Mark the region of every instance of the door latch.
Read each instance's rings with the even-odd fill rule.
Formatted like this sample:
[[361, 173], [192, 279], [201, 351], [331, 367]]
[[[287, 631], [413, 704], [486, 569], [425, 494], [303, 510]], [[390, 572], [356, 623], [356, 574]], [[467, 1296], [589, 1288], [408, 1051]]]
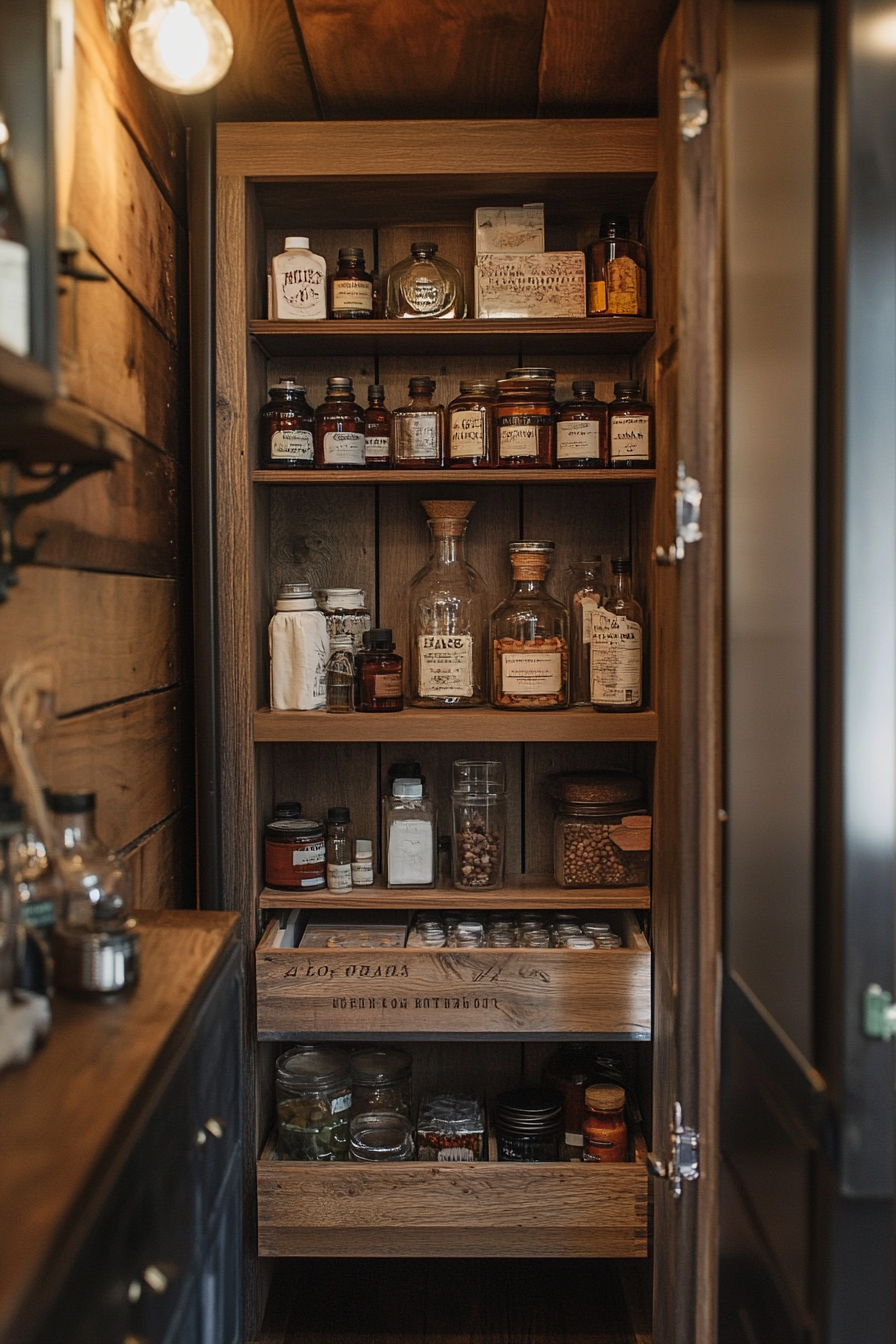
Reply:
[[702, 489], [700, 483], [696, 478], [688, 476], [684, 462], [679, 460], [675, 495], [676, 527], [675, 540], [668, 549], [661, 546], [655, 547], [654, 558], [659, 565], [672, 566], [684, 559], [686, 545], [700, 541], [703, 537], [700, 525], [702, 498]]
[[872, 1039], [890, 1041], [896, 1036], [896, 1005], [891, 994], [876, 984], [871, 984], [865, 990], [863, 996], [863, 1030], [865, 1035]]
[[673, 1120], [670, 1126], [670, 1153], [668, 1164], [651, 1152], [647, 1157], [647, 1167], [655, 1177], [670, 1180], [672, 1198], [678, 1199], [682, 1192], [682, 1182], [698, 1180], [699, 1174], [699, 1134], [691, 1128], [683, 1126], [681, 1104], [677, 1101], [674, 1105]]
[[679, 99], [679, 127], [681, 138], [687, 142], [699, 137], [709, 120], [708, 99], [708, 84], [706, 78], [687, 63], [682, 62], [680, 66]]

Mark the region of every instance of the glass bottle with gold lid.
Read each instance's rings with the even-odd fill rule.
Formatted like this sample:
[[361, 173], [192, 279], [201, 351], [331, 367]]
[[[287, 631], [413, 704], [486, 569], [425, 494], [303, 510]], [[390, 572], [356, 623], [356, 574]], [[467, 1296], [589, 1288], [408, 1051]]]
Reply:
[[410, 702], [413, 706], [440, 708], [473, 706], [484, 702], [484, 656], [486, 624], [485, 583], [464, 556], [464, 537], [474, 501], [440, 500], [422, 502], [433, 538], [433, 550], [429, 562], [413, 578], [410, 594], [411, 675]]

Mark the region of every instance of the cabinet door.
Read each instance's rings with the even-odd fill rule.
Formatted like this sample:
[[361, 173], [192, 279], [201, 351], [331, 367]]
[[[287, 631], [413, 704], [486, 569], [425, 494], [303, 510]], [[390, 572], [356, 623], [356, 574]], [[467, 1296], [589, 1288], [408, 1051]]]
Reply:
[[[721, 315], [718, 174], [720, 133], [719, 86], [719, 9], [714, 0], [682, 0], [661, 46], [659, 76], [659, 156], [654, 228], [667, 264], [654, 276], [657, 331], [654, 375], [658, 441], [657, 492], [652, 579], [660, 739], [658, 743], [653, 941], [655, 970], [653, 1159], [655, 1208], [654, 1340], [661, 1344], [708, 1344], [715, 1332], [715, 1146], [718, 1077], [717, 1036], [721, 774], [721, 529], [722, 517]], [[677, 464], [700, 483], [703, 493], [702, 540], [675, 547]], [[677, 1179], [673, 1166], [676, 1141], [685, 1176], [692, 1176], [691, 1150], [670, 1132], [679, 1108], [682, 1126], [699, 1134], [699, 1179]]]

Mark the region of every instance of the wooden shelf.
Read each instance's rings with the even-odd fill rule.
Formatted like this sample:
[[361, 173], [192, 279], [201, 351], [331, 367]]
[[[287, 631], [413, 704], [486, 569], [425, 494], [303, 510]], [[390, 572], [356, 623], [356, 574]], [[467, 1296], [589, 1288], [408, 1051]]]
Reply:
[[54, 395], [54, 381], [50, 370], [32, 359], [17, 355], [0, 344], [0, 406], [6, 407], [48, 400]]
[[602, 714], [585, 707], [559, 711], [511, 711], [486, 707], [469, 709], [437, 710], [411, 708], [395, 713], [330, 714], [325, 711], [274, 711], [262, 707], [254, 715], [254, 737], [256, 742], [492, 742], [629, 742], [658, 740], [658, 725], [656, 711], [648, 710], [630, 714]]
[[341, 485], [468, 484], [529, 484], [567, 485], [574, 484], [625, 486], [655, 482], [657, 472], [652, 469], [567, 470], [554, 468], [544, 469], [477, 469], [461, 468], [428, 470], [372, 469], [326, 470], [255, 469], [251, 479], [257, 483], [277, 485]]
[[67, 399], [54, 399], [0, 410], [0, 460], [11, 460], [23, 465], [47, 463], [111, 467], [115, 460], [130, 460], [132, 455], [131, 439], [127, 432], [97, 413]]
[[300, 322], [285, 320], [253, 320], [248, 323], [250, 333], [270, 357], [348, 355], [363, 351], [378, 355], [506, 355], [514, 360], [522, 354], [633, 354], [655, 333], [655, 319], [620, 316], [573, 319], [499, 319], [335, 320]]
[[610, 888], [564, 888], [555, 883], [549, 874], [525, 874], [511, 878], [500, 891], [462, 891], [447, 883], [436, 888], [388, 889], [379, 878], [372, 887], [356, 888], [345, 894], [336, 894], [326, 889], [310, 891], [284, 891], [266, 887], [260, 892], [259, 903], [262, 909], [312, 908], [345, 909], [540, 909], [547, 908], [578, 909], [648, 909], [652, 903], [649, 886]]

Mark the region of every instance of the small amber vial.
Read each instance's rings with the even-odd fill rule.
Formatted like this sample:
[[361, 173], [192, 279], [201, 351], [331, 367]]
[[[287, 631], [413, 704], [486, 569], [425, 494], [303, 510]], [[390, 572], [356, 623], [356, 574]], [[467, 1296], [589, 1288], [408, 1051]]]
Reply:
[[585, 1090], [585, 1117], [583, 1127], [583, 1162], [623, 1162], [627, 1161], [628, 1135], [624, 1114], [625, 1092], [622, 1087], [611, 1085], [593, 1085]]
[[340, 249], [337, 271], [330, 277], [330, 314], [333, 319], [371, 319], [373, 315], [373, 282], [371, 274], [366, 270], [363, 248], [347, 247]]
[[375, 384], [368, 386], [368, 407], [364, 415], [365, 459], [367, 467], [381, 469], [390, 467], [391, 462], [392, 414], [385, 406], [385, 390], [383, 385]]
[[394, 653], [391, 629], [382, 628], [363, 632], [364, 650], [355, 657], [358, 685], [358, 711], [363, 712], [396, 712], [403, 709], [402, 658]]

